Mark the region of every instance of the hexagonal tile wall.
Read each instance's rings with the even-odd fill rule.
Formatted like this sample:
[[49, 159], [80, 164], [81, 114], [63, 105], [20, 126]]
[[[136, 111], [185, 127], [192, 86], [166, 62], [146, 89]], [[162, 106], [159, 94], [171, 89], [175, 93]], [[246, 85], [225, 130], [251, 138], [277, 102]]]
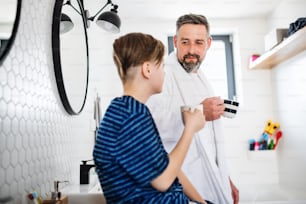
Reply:
[[21, 203], [27, 193], [34, 190], [38, 191], [43, 196], [51, 192], [54, 179], [63, 180], [71, 180], [72, 175], [79, 172], [71, 172], [71, 163], [73, 162], [69, 157], [72, 153], [72, 148], [68, 146], [72, 138], [71, 134], [73, 121], [64, 111], [59, 100], [53, 74], [53, 67], [51, 51], [51, 29], [54, 0], [43, 1], [29, 0], [23, 2], [20, 22], [17, 35], [12, 48], [0, 69], [0, 181], [0, 197], [10, 196], [14, 198], [14, 203]]

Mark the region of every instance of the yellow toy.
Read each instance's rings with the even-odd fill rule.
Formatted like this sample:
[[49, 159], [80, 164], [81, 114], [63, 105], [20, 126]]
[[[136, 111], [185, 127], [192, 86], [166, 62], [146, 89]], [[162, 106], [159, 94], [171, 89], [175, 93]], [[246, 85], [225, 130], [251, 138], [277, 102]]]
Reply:
[[266, 133], [271, 137], [272, 137], [275, 131], [279, 128], [280, 128], [280, 124], [278, 123], [273, 123], [272, 120], [268, 120], [267, 123], [266, 127], [265, 128], [264, 133]]
[[[264, 149], [268, 149], [272, 150], [275, 149], [277, 143], [279, 139], [280, 138], [275, 138], [274, 134], [276, 130], [278, 130], [280, 128], [280, 124], [278, 123], [273, 123], [272, 120], [268, 120], [267, 123], [266, 128], [265, 126], [264, 132], [260, 140], [261, 143], [264, 143], [264, 147], [261, 148]], [[280, 135], [278, 133], [276, 134]], [[281, 131], [277, 131], [279, 132]]]

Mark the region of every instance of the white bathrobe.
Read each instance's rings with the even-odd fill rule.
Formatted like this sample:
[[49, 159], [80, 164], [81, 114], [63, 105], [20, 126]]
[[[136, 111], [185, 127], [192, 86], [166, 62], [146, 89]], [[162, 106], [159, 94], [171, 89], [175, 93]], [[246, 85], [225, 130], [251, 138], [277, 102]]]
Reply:
[[[168, 152], [172, 150], [178, 141], [182, 134], [184, 126], [182, 120], [180, 106], [185, 105], [196, 105], [201, 103], [205, 98], [214, 96], [211, 86], [204, 75], [200, 70], [196, 73], [187, 73], [178, 62], [176, 57], [176, 53], [171, 53], [165, 62], [165, 79], [162, 93], [152, 96], [147, 103], [150, 109], [159, 131], [164, 145]], [[203, 198], [217, 204], [224, 204], [233, 203], [231, 194], [231, 190], [229, 180], [229, 175], [224, 153], [224, 142], [221, 124], [221, 119], [206, 122], [205, 127], [196, 134], [193, 139], [189, 150], [183, 164], [182, 169], [199, 192]]]

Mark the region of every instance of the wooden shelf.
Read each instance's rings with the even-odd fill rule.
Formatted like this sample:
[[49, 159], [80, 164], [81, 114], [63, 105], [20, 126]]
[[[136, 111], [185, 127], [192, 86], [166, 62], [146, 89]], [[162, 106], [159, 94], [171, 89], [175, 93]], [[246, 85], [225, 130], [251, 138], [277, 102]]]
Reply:
[[269, 51], [268, 51], [262, 55], [254, 61], [250, 63], [249, 69], [270, 69], [284, 61], [292, 57], [305, 50], [306, 50], [306, 25], [305, 27], [299, 30], [292, 35], [290, 36], [278, 45]]

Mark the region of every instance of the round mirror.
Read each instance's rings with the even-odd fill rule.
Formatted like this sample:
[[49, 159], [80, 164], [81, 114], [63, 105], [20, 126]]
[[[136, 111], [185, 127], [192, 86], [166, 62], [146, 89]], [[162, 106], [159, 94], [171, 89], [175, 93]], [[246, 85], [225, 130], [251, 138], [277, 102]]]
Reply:
[[[88, 47], [88, 41], [86, 27], [85, 15], [82, 3], [78, 0], [69, 0], [69, 4], [61, 0], [57, 0], [54, 7], [52, 31], [52, 46], [54, 66], [56, 81], [61, 100], [66, 111], [70, 114], [75, 115], [80, 113], [84, 107], [87, 95], [89, 70]], [[66, 19], [71, 24], [73, 24], [73, 28], [67, 29]]]
[[20, 16], [21, 4], [21, 0], [1, 0], [0, 3], [0, 65], [2, 64], [10, 49], [12, 45], [16, 35], [18, 26], [19, 24]]

